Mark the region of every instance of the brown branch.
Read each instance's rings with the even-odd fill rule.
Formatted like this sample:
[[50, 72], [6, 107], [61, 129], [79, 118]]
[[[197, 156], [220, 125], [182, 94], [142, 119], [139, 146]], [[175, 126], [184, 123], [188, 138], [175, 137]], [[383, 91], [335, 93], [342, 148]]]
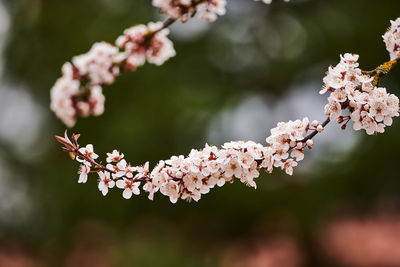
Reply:
[[167, 28], [177, 21], [178, 20], [171, 17], [169, 17], [169, 18], [165, 20], [160, 28], [154, 31], [149, 33], [146, 37], [148, 40], [148, 41], [151, 40], [151, 39], [154, 35]]
[[[319, 132], [316, 130], [315, 130], [312, 132], [304, 138], [301, 140], [297, 142], [300, 142], [305, 143], [306, 141], [311, 139], [316, 136]], [[331, 121], [329, 117], [321, 124], [324, 127]]]
[[176, 20], [177, 19], [175, 19], [171, 17], [169, 18], [165, 21], [164, 20], [163, 26], [162, 28], [164, 29], [172, 25]]

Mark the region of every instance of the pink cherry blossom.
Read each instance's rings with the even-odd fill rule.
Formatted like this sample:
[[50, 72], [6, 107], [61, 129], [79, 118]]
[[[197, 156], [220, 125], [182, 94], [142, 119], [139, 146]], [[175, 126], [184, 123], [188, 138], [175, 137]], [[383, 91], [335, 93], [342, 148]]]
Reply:
[[133, 174], [134, 169], [128, 165], [125, 159], [122, 159], [121, 161], [116, 164], [118, 170], [115, 174], [114, 177], [119, 178], [124, 176], [128, 178], [132, 178], [133, 176], [132, 172]]
[[387, 51], [389, 52], [391, 60], [396, 60], [394, 59], [400, 58], [400, 18], [395, 19], [397, 20], [391, 21], [391, 25], [388, 31], [383, 35], [383, 39], [386, 45]]
[[[98, 158], [98, 155], [94, 153], [93, 145], [91, 144], [86, 145], [88, 146], [79, 149], [79, 152], [88, 159], [93, 160]], [[84, 163], [86, 165], [91, 165], [89, 164], [91, 163], [86, 160], [79, 157], [77, 157], [77, 160], [80, 162]]]
[[79, 178], [78, 183], [86, 183], [88, 178], [88, 175], [91, 169], [90, 167], [84, 164], [80, 166], [79, 174], [80, 174]]
[[110, 174], [109, 172], [105, 172], [101, 171], [98, 173], [99, 177], [99, 181], [98, 188], [102, 193], [104, 196], [108, 193], [108, 189], [111, 188], [113, 188], [115, 185], [115, 181], [114, 181], [110, 178]]
[[111, 153], [107, 153], [107, 157], [106, 161], [109, 163], [117, 163], [123, 159], [124, 158], [124, 154], [119, 154], [121, 153], [117, 150], [113, 150], [113, 152]]
[[131, 198], [133, 194], [138, 195], [140, 194], [139, 185], [140, 187], [140, 182], [135, 182], [132, 180], [124, 178], [123, 180], [119, 180], [116, 182], [116, 186], [121, 189], [124, 189], [123, 193], [123, 197], [126, 199], [130, 199]]

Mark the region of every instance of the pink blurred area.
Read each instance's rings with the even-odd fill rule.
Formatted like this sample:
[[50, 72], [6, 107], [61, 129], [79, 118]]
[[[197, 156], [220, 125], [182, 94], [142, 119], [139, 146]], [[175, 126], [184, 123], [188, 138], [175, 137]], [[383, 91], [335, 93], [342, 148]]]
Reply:
[[297, 267], [302, 266], [303, 257], [299, 247], [295, 239], [286, 235], [279, 235], [262, 241], [246, 243], [241, 243], [234, 245], [226, 251], [222, 258], [220, 266], [225, 267], [275, 267], [279, 266], [292, 267]]
[[0, 266], [9, 267], [36, 267], [43, 266], [32, 257], [29, 254], [26, 250], [20, 247], [13, 245], [8, 244], [7, 246], [0, 246]]
[[373, 267], [380, 266], [391, 267], [400, 266], [400, 214], [386, 214], [377, 216], [372, 215], [361, 217], [350, 216], [335, 219], [323, 226], [321, 230], [319, 240], [324, 254], [336, 262], [350, 266], [365, 267]]

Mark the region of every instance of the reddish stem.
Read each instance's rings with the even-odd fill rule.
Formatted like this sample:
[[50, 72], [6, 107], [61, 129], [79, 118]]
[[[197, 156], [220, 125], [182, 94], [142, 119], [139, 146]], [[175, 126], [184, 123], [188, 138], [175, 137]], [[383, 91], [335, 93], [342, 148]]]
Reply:
[[[94, 160], [80, 152], [79, 150], [76, 150], [72, 152], [75, 153], [77, 157], [86, 161], [90, 163], [92, 167], [100, 170], [105, 172], [109, 172], [111, 174], [116, 174], [116, 171], [108, 169], [108, 168], [94, 161]], [[138, 178], [130, 178], [125, 175], [122, 176], [118, 178], [115, 178], [112, 180], [116, 180], [122, 178], [128, 179], [133, 181], [134, 182], [144, 182], [151, 181], [151, 178], [147, 176], [145, 176]]]

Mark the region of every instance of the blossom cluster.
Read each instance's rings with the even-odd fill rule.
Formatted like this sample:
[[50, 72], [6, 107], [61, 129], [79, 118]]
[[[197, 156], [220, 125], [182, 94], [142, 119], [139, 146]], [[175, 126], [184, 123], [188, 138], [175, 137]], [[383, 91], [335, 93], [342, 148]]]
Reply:
[[[78, 183], [86, 183], [89, 173], [97, 173], [99, 180], [98, 187], [104, 196], [115, 186], [123, 190], [123, 197], [128, 199], [140, 193], [140, 188], [149, 194], [149, 198], [153, 199], [156, 192], [168, 196], [171, 202], [175, 203], [179, 198], [197, 201], [212, 188], [233, 182], [235, 177], [248, 186], [256, 188], [255, 178], [259, 177], [261, 169], [268, 173], [272, 172], [274, 168], [280, 168], [290, 175], [294, 174], [293, 170], [304, 157], [305, 148], [313, 148], [313, 137], [324, 130], [325, 126], [332, 120], [336, 120], [345, 129], [349, 121], [353, 121], [353, 128], [357, 130], [364, 129], [368, 134], [383, 133], [385, 127], [392, 125], [392, 118], [399, 116], [399, 98], [387, 92], [385, 88], [378, 87], [379, 81], [400, 59], [390, 61], [369, 72], [359, 69], [358, 54], [344, 54], [338, 64], [329, 68], [323, 80], [324, 85], [320, 93], [329, 93], [328, 103], [325, 107], [325, 113], [328, 117], [322, 124], [317, 121], [311, 122], [307, 119], [278, 123], [266, 140], [267, 146], [250, 141], [239, 141], [226, 143], [220, 148], [209, 144], [200, 150], [193, 149], [188, 156], [174, 156], [167, 160], [158, 162], [154, 169], [150, 171], [148, 162], [142, 166], [131, 166], [117, 149], [107, 155], [107, 166], [96, 162], [98, 155], [94, 153], [93, 144], [81, 148], [77, 141], [80, 135], [72, 135], [72, 138], [56, 136], [57, 140], [64, 145], [63, 149], [81, 164]], [[99, 114], [103, 112], [104, 98], [101, 91], [104, 84], [111, 84], [122, 70], [134, 70], [146, 62], [159, 65], [175, 54], [172, 43], [167, 37], [168, 31], [163, 23], [151, 23], [146, 26], [140, 25], [128, 29], [116, 40], [116, 47], [106, 43], [95, 44], [89, 53], [73, 58], [72, 63], [66, 63], [63, 67], [63, 75], [52, 89], [52, 108], [67, 125], [73, 125], [77, 115]], [[396, 33], [393, 26], [396, 22], [392, 22], [392, 33]], [[346, 116], [341, 113], [346, 110], [350, 113]], [[86, 90], [81, 88], [84, 82]]]
[[[325, 113], [332, 120], [338, 120], [339, 123], [344, 123], [342, 128], [345, 128], [348, 122], [352, 119], [354, 130], [364, 129], [370, 136], [376, 132], [383, 133], [385, 127], [392, 125], [392, 118], [399, 116], [399, 100], [397, 96], [387, 93], [385, 88], [377, 87], [373, 84], [374, 77], [364, 74], [359, 67], [358, 60], [359, 56], [354, 54], [345, 54], [341, 59], [340, 63], [334, 67], [330, 66], [327, 74], [324, 78], [324, 86], [320, 93], [323, 94], [329, 91], [328, 103], [325, 107]], [[343, 116], [342, 113], [347, 108], [350, 112], [350, 116]]]
[[226, 183], [232, 183], [235, 177], [248, 186], [256, 188], [255, 180], [260, 174], [262, 168], [268, 173], [272, 172], [274, 167], [283, 169], [289, 175], [293, 175], [293, 168], [297, 166], [297, 162], [303, 160], [305, 147], [312, 149], [313, 141], [304, 135], [309, 131], [321, 132], [323, 128], [317, 121], [309, 122], [308, 118], [301, 120], [278, 123], [277, 127], [271, 130], [271, 134], [266, 140], [269, 145], [265, 146], [251, 141], [239, 141], [226, 143], [220, 148], [208, 144], [201, 150], [192, 149], [188, 156], [173, 156], [167, 160], [159, 162], [150, 173], [148, 162], [142, 166], [132, 166], [126, 162], [123, 154], [116, 150], [111, 153], [107, 153], [107, 165], [103, 166], [95, 162], [98, 157], [91, 144], [80, 148], [76, 141], [77, 137], [73, 136], [73, 143], [67, 136], [56, 138], [65, 145], [65, 150], [73, 154], [76, 160], [81, 163], [78, 183], [86, 183], [92, 168], [97, 172], [99, 179], [98, 188], [105, 196], [109, 189], [115, 186], [123, 190], [123, 197], [128, 199], [133, 195], [138, 195], [140, 191], [139, 187], [143, 181], [143, 190], [149, 193], [149, 199], [153, 199], [154, 193], [159, 191], [170, 198], [171, 202], [175, 203], [179, 198], [198, 201], [202, 195], [207, 193], [216, 186], [222, 186]]
[[[276, 128], [271, 129], [271, 135], [266, 140], [272, 151], [273, 158], [272, 165], [267, 164], [265, 167], [268, 171], [272, 170], [272, 166], [277, 167], [280, 167], [285, 170], [287, 174], [292, 175], [293, 171], [293, 167], [295, 167], [299, 164], [297, 162], [304, 159], [304, 150], [305, 146], [311, 149], [313, 145], [313, 140], [311, 139], [304, 140], [304, 136], [309, 130], [313, 130], [317, 132], [322, 132], [323, 126], [316, 121], [312, 121], [311, 126], [307, 117], [302, 120], [300, 120], [278, 123]], [[314, 126], [314, 129], [310, 128]]]
[[104, 112], [104, 108], [105, 98], [102, 92], [102, 86], [112, 84], [122, 71], [133, 71], [138, 67], [144, 64], [146, 61], [153, 64], [160, 65], [176, 54], [172, 43], [167, 37], [169, 30], [164, 28], [162, 22], [158, 22], [145, 25], [138, 25], [125, 30], [124, 34], [116, 40], [116, 46], [109, 44], [105, 42], [95, 43], [88, 53], [77, 56], [72, 59], [72, 63], [65, 63], [62, 69], [62, 76], [55, 84], [51, 90], [51, 108], [62, 121], [69, 127], [75, 126], [77, 116], [86, 117], [90, 115], [99, 116]]
[[[200, 18], [205, 20], [211, 22], [215, 21], [219, 16], [225, 15], [226, 11], [226, 7], [227, 1], [225, 0], [153, 0], [152, 2], [154, 7], [160, 8], [161, 13], [169, 16], [174, 19], [179, 19], [183, 22], [187, 21], [188, 19], [196, 13], [199, 13]], [[270, 4], [273, 0], [262, 0], [265, 4]], [[287, 2], [290, 0], [284, 0]]]
[[142, 65], [147, 61], [152, 64], [161, 65], [170, 58], [176, 55], [172, 42], [166, 37], [169, 33], [169, 29], [163, 29], [163, 22], [151, 22], [147, 25], [137, 25], [127, 29], [124, 32], [116, 41], [116, 45], [120, 48], [124, 50], [123, 57], [125, 60], [125, 70], [133, 71], [138, 67]]
[[383, 36], [383, 39], [386, 45], [387, 51], [389, 52], [391, 60], [394, 60], [400, 58], [400, 18], [395, 19], [397, 20], [391, 21], [391, 26], [388, 30]]
[[93, 115], [97, 116], [102, 114], [104, 110], [104, 106], [105, 98], [102, 92], [102, 87], [97, 84], [88, 85], [89, 90], [82, 90], [80, 80], [76, 77], [80, 76], [78, 70], [69, 63], [65, 63], [62, 69], [63, 76], [57, 80], [51, 91], [51, 108], [62, 121], [69, 127], [74, 126], [77, 116], [88, 117], [86, 116]]
[[[289, 151], [293, 149], [290, 157], [295, 157], [297, 161], [304, 159], [304, 144], [299, 141], [304, 139], [304, 134], [311, 130], [309, 122], [307, 118], [302, 121], [280, 123], [277, 128], [271, 130], [271, 136], [267, 138], [267, 143], [271, 144], [267, 146], [250, 141], [239, 141], [226, 143], [220, 148], [214, 146], [206, 145], [204, 149], [200, 150], [192, 149], [188, 157], [180, 156], [174, 156], [165, 161], [160, 161], [151, 173], [150, 180], [143, 189], [149, 193], [149, 198], [153, 200], [153, 194], [159, 190], [164, 195], [168, 196], [174, 204], [179, 198], [198, 201], [202, 195], [207, 193], [216, 186], [222, 186], [227, 182], [232, 183], [235, 177], [248, 186], [256, 188], [256, 184], [254, 180], [259, 176], [262, 167], [268, 174], [272, 172], [274, 167], [279, 167], [284, 170], [291, 176], [293, 173], [293, 167], [297, 166], [297, 162], [293, 159], [289, 157]], [[308, 142], [310, 149], [312, 146], [312, 142]]]
[[[133, 71], [147, 62], [157, 65], [161, 65], [170, 58], [176, 55], [173, 44], [168, 38], [169, 31], [167, 28], [170, 24], [179, 19], [185, 21], [198, 12], [201, 18], [211, 22], [216, 20], [218, 15], [223, 16], [226, 11], [226, 0], [153, 0], [153, 5], [160, 8], [161, 12], [170, 16], [166, 23], [159, 22], [137, 25], [127, 29], [116, 41], [114, 45], [104, 42], [95, 43], [88, 53], [73, 57], [72, 63], [65, 63], [62, 69], [62, 75], [51, 89], [51, 109], [56, 115], [68, 127], [74, 127], [77, 117], [100, 116], [104, 111], [105, 98], [102, 91], [104, 85], [111, 85], [122, 71]], [[265, 0], [268, 4], [271, 1]]]
[[223, 16], [226, 12], [226, 0], [153, 0], [153, 6], [160, 8], [161, 12], [162, 13], [167, 15], [174, 19], [180, 19], [184, 22], [197, 12], [199, 12], [202, 19], [212, 22], [216, 20], [218, 16]]

